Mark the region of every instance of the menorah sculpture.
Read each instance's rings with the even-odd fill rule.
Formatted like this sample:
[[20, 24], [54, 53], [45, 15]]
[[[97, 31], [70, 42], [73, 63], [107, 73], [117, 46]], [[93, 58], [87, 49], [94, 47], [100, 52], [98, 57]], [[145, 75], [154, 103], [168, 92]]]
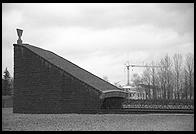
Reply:
[[22, 44], [21, 35], [22, 37], [23, 30], [19, 29], [15, 29], [17, 30], [18, 37], [17, 44]]

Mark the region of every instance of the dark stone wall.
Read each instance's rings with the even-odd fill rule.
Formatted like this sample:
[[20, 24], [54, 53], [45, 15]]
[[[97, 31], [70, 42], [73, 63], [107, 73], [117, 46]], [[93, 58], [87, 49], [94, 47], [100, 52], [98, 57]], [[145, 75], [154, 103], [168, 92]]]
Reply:
[[101, 109], [121, 109], [122, 107], [122, 103], [127, 99], [120, 97], [108, 97], [110, 98], [105, 98], [102, 105], [101, 104]]
[[91, 112], [95, 112], [99, 110], [101, 104], [101, 100], [99, 98], [100, 93], [92, 87], [75, 78], [68, 73], [61, 70], [54, 65], [51, 64], [41, 57], [32, 52], [28, 49], [20, 45], [14, 44], [14, 93], [13, 112], [16, 113], [74, 113]]

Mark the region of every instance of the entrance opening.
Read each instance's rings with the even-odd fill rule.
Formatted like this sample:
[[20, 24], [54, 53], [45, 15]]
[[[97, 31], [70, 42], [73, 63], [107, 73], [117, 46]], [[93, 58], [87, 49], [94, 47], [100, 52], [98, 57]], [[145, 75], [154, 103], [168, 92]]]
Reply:
[[101, 109], [121, 109], [122, 107], [122, 102], [123, 102], [125, 98], [119, 97], [108, 97], [110, 98], [105, 98], [103, 101], [102, 106], [101, 104]]

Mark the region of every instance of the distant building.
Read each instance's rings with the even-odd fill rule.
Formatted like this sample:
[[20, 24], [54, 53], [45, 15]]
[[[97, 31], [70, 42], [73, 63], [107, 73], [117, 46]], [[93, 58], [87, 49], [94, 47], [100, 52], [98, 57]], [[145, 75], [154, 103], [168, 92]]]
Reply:
[[127, 86], [123, 86], [122, 89], [127, 92], [129, 93], [128, 98], [129, 99], [135, 99], [133, 100], [142, 99], [146, 99], [146, 93], [144, 89], [145, 88], [143, 88], [140, 86], [136, 86], [133, 84], [131, 84]]

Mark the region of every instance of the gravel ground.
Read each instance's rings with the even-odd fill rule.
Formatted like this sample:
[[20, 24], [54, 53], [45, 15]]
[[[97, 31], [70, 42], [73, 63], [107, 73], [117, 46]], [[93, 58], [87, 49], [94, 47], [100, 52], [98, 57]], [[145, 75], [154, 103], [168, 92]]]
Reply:
[[194, 114], [13, 114], [12, 108], [2, 108], [2, 130], [5, 131], [194, 131]]

